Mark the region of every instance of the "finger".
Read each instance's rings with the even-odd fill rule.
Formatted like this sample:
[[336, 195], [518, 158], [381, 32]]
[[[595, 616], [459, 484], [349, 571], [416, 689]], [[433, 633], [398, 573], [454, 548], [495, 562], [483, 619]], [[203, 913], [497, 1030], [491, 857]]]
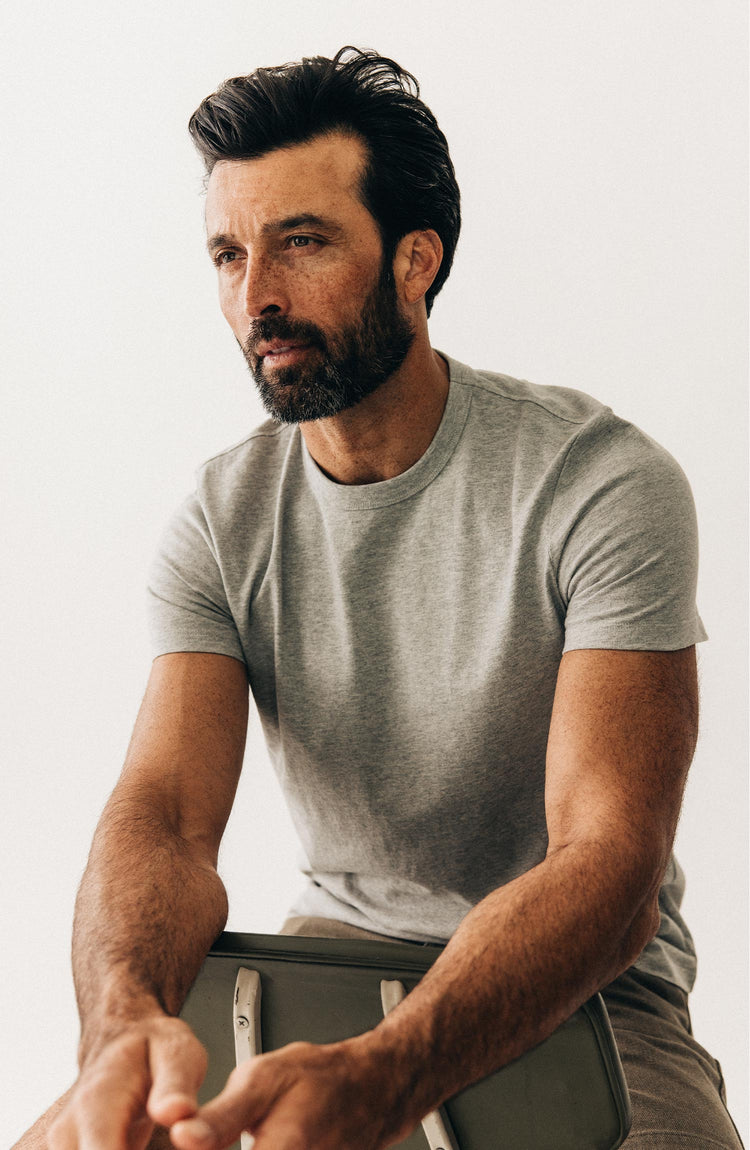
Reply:
[[180, 1023], [170, 1028], [165, 1034], [151, 1040], [149, 1051], [149, 1062], [152, 1084], [147, 1103], [147, 1112], [155, 1122], [167, 1126], [194, 1115], [198, 1109], [197, 1091], [204, 1079], [207, 1067], [207, 1055], [205, 1049], [185, 1024]]
[[146, 1119], [143, 1109], [145, 1091], [139, 1092], [97, 1074], [81, 1081], [71, 1101], [70, 1105], [48, 1131], [48, 1144], [51, 1150], [126, 1150], [139, 1150], [146, 1145], [153, 1124]]
[[245, 1129], [249, 1129], [261, 1122], [285, 1087], [282, 1077], [277, 1073], [269, 1075], [263, 1065], [263, 1055], [244, 1063], [232, 1072], [223, 1091], [214, 1099], [199, 1110], [195, 1117], [177, 1123], [171, 1127], [170, 1136], [177, 1150], [220, 1150], [235, 1141]]
[[155, 1129], [154, 1124], [145, 1113], [132, 1122], [128, 1128], [127, 1137], [127, 1150], [147, 1150], [152, 1144], [152, 1135]]

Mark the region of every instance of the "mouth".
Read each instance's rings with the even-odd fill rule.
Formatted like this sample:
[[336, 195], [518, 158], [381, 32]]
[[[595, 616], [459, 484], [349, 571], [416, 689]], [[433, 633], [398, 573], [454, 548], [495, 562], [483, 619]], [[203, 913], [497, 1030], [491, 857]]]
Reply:
[[308, 347], [309, 345], [301, 342], [296, 339], [270, 339], [263, 343], [259, 343], [255, 349], [255, 354], [260, 355], [260, 359], [268, 359], [274, 355], [283, 355], [287, 352], [297, 351], [301, 347]]
[[281, 366], [296, 362], [305, 355], [311, 346], [307, 344], [287, 343], [275, 340], [272, 344], [259, 345], [258, 352], [266, 365]]

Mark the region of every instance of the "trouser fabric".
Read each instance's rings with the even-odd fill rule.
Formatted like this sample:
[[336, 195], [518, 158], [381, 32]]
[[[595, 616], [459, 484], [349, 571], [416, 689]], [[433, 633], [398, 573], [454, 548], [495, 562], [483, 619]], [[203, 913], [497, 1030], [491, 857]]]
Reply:
[[[622, 1150], [742, 1150], [742, 1143], [726, 1106], [726, 1094], [720, 1064], [693, 1038], [687, 994], [676, 985], [631, 968], [602, 991], [614, 1033], [630, 1095], [634, 1121]], [[383, 941], [388, 937], [329, 919], [309, 917], [288, 918], [279, 933], [324, 938], [368, 938]]]

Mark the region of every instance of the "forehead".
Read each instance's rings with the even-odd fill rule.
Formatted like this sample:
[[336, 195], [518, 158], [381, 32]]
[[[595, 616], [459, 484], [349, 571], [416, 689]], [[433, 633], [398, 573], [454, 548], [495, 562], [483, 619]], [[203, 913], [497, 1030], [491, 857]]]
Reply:
[[360, 227], [368, 220], [374, 228], [374, 221], [359, 199], [359, 180], [367, 156], [365, 144], [359, 139], [338, 133], [303, 144], [277, 149], [257, 159], [222, 161], [216, 164], [209, 179], [206, 206], [206, 226], [209, 237], [217, 232], [254, 233], [269, 221], [307, 214], [334, 217], [345, 226]]

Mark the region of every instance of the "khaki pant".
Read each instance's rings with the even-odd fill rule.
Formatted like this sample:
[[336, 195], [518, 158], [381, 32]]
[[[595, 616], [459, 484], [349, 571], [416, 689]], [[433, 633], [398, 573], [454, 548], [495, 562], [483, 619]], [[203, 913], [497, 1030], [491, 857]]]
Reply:
[[[622, 1150], [741, 1150], [742, 1144], [726, 1107], [726, 1097], [720, 1065], [693, 1037], [686, 993], [675, 985], [631, 968], [602, 992], [611, 1021], [630, 1094], [634, 1122]], [[300, 917], [288, 919], [279, 933], [324, 938], [368, 938], [383, 941], [383, 936], [325, 918]]]

